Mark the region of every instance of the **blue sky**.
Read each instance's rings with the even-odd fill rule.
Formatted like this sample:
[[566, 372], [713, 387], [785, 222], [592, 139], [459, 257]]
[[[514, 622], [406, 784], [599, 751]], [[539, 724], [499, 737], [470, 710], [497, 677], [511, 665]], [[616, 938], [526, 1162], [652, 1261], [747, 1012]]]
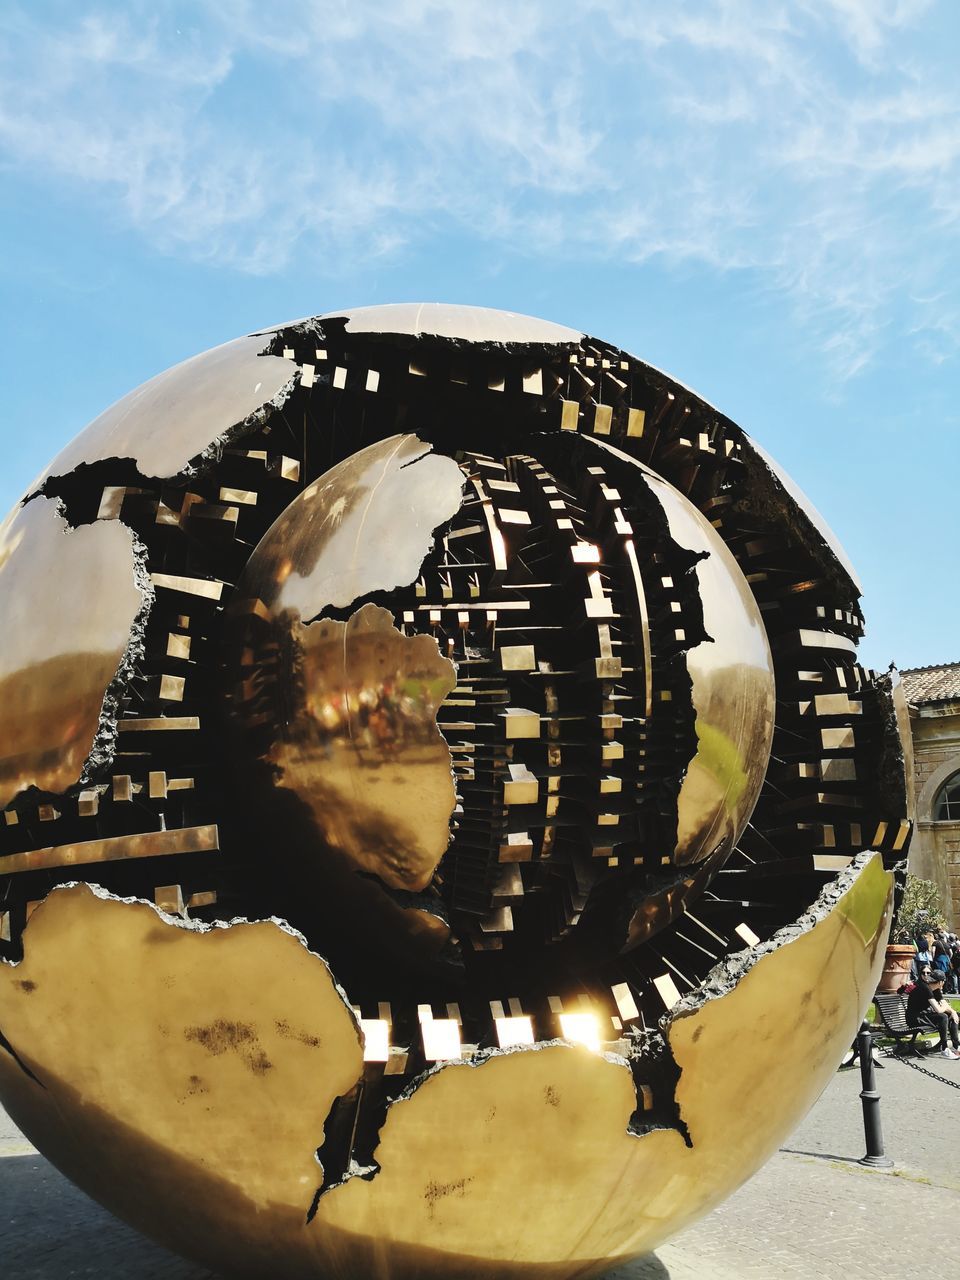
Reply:
[[390, 0], [87, 4], [6, 0], [0, 13], [0, 354], [4, 394], [0, 507], [7, 508], [64, 442], [115, 398], [170, 364], [242, 332], [306, 314], [382, 301], [441, 300], [501, 307], [544, 316], [619, 344], [691, 385], [755, 436], [807, 492], [835, 529], [864, 581], [868, 664], [910, 666], [960, 659], [957, 495], [960, 451], [960, 11], [955, 0], [576, 0]]

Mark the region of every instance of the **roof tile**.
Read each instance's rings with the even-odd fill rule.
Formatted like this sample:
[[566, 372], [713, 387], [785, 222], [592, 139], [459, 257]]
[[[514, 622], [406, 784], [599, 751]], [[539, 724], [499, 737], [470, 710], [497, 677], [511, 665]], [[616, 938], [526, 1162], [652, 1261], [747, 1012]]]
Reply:
[[911, 669], [903, 670], [900, 673], [907, 701], [914, 704], [960, 699], [960, 661]]

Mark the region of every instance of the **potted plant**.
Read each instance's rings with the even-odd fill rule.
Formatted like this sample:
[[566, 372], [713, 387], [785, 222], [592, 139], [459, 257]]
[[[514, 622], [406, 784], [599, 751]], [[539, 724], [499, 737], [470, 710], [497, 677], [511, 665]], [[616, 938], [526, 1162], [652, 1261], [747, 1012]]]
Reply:
[[942, 896], [936, 884], [907, 872], [905, 889], [893, 924], [890, 942], [886, 949], [885, 966], [877, 989], [881, 992], [897, 991], [909, 978], [911, 964], [916, 951], [914, 939], [927, 933], [931, 933], [945, 925]]

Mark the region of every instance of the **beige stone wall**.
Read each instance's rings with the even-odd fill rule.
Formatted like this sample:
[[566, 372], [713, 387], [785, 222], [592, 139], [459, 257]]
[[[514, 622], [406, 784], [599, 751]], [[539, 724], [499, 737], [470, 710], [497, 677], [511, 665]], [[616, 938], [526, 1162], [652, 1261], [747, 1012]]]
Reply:
[[911, 871], [938, 884], [944, 893], [949, 926], [960, 929], [960, 822], [941, 823], [933, 821], [933, 807], [943, 783], [955, 772], [960, 772], [960, 702], [910, 710], [915, 766], [915, 789], [917, 804], [917, 826], [911, 846], [909, 864]]

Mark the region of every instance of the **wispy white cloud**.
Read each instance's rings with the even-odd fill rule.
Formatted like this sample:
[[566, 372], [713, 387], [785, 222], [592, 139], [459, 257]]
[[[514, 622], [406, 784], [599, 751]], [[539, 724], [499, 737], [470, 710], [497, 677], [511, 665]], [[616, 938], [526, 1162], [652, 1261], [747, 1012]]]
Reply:
[[800, 8], [810, 19], [827, 27], [836, 27], [856, 57], [865, 64], [876, 65], [885, 61], [886, 44], [891, 35], [900, 29], [908, 28], [917, 23], [933, 6], [935, 0], [799, 0]]
[[852, 376], [894, 332], [932, 360], [952, 359], [960, 342], [960, 317], [939, 296], [945, 271], [960, 269], [960, 92], [949, 60], [936, 46], [941, 5], [929, 0], [694, 0], [682, 6], [585, 0], [574, 10], [535, 0], [519, 7], [501, 0], [331, 0], [306, 6], [289, 0], [197, 0], [191, 5], [95, 7], [49, 12], [22, 3], [0, 16], [0, 151], [7, 167], [45, 176], [112, 210], [161, 250], [268, 273], [298, 259], [396, 253], [426, 243], [440, 225], [527, 253], [698, 263], [717, 271], [750, 270], [763, 287], [787, 297], [838, 376]]

